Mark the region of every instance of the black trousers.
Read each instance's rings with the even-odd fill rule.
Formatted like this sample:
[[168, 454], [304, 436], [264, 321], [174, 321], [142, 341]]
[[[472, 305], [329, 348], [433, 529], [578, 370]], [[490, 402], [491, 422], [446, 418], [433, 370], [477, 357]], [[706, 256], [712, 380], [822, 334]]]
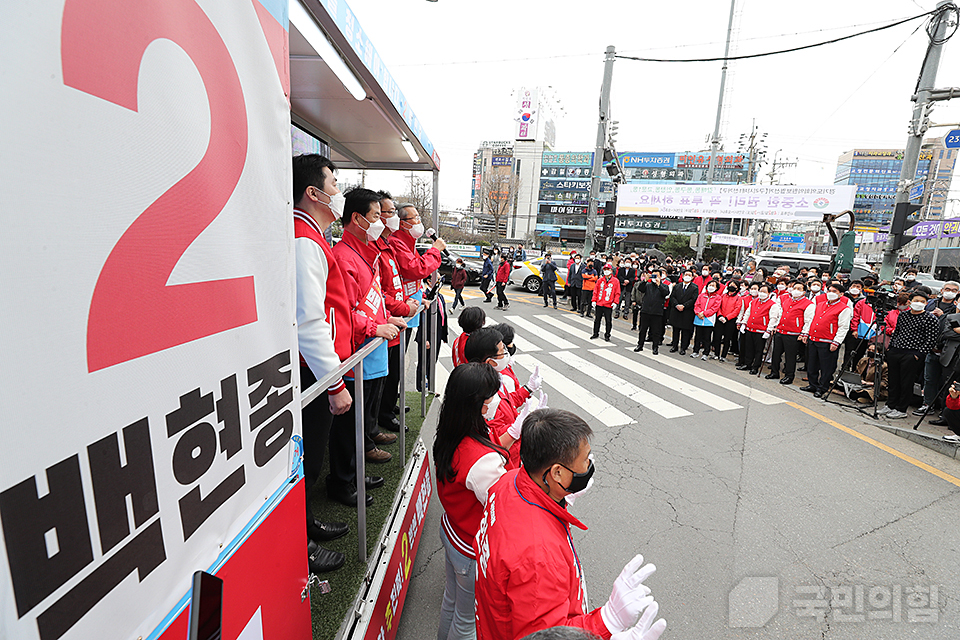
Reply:
[[719, 357], [726, 358], [737, 335], [736, 323], [734, 319], [723, 322], [719, 322], [719, 316], [713, 332], [713, 352]]
[[462, 298], [462, 294], [463, 288], [462, 288], [453, 289], [455, 296], [452, 307], [454, 311], [457, 307], [458, 300], [461, 306], [465, 307], [466, 305], [464, 299]]
[[758, 332], [747, 330], [741, 335], [741, 340], [743, 347], [741, 351], [741, 364], [750, 367], [751, 370], [759, 370], [762, 365], [763, 354], [765, 343], [762, 332]]
[[489, 293], [488, 292], [490, 287], [491, 281], [491, 276], [484, 276], [481, 280], [480, 289], [483, 293], [489, 297]]
[[703, 351], [702, 355], [709, 355], [711, 346], [711, 339], [714, 328], [709, 326], [695, 326], [694, 348], [693, 346], [694, 352]]
[[855, 370], [857, 364], [864, 355], [869, 345], [869, 340], [862, 340], [852, 332], [849, 331], [843, 342], [844, 350], [844, 358], [842, 368], [844, 370]]
[[378, 378], [363, 381], [364, 389], [364, 413], [365, 451], [369, 451], [376, 447], [376, 444], [372, 438], [379, 433], [378, 419], [386, 376]]
[[690, 327], [681, 327], [673, 326], [673, 335], [671, 347], [676, 348], [678, 347], [684, 351], [689, 347], [693, 330], [692, 326]]
[[344, 379], [346, 387], [354, 401], [349, 410], [343, 414], [334, 416], [329, 434], [329, 474], [326, 479], [328, 490], [356, 489], [355, 415], [356, 407], [355, 398], [355, 380]]
[[[315, 516], [310, 505], [310, 493], [319, 478], [323, 465], [325, 451], [329, 442], [331, 449], [331, 456], [333, 456], [333, 442], [328, 441], [334, 417], [330, 411], [329, 402], [326, 394], [322, 394], [302, 409], [303, 462], [305, 479], [306, 507], [306, 518], [311, 527]], [[300, 366], [301, 384], [304, 390], [315, 383], [316, 379], [308, 367]]]
[[774, 337], [771, 369], [771, 373], [778, 375], [781, 369], [781, 359], [783, 359], [783, 371], [785, 377], [794, 377], [796, 370], [798, 343], [798, 336], [777, 333]]
[[638, 342], [638, 346], [642, 346], [647, 339], [657, 347], [662, 339], [663, 331], [663, 314], [655, 314], [641, 313], [640, 318]]
[[497, 297], [498, 307], [500, 307], [510, 304], [506, 296], [505, 291], [506, 283], [500, 282], [496, 282], [496, 293]]
[[[384, 380], [383, 387], [378, 415], [378, 424], [388, 424], [394, 419], [395, 415], [393, 411], [398, 402], [400, 377], [401, 367], [399, 359], [399, 345], [388, 347], [388, 355], [389, 369], [388, 374]], [[403, 333], [410, 334], [409, 330]]]
[[[435, 364], [438, 357], [439, 349], [435, 349], [427, 336], [427, 341], [431, 346], [425, 350], [425, 359], [418, 359], [417, 363], [416, 378], [417, 392], [422, 391], [420, 382], [423, 378], [424, 371], [423, 366], [427, 365], [426, 376], [428, 387], [430, 383], [429, 364], [432, 358]], [[422, 334], [419, 330], [415, 340], [418, 355], [420, 351], [420, 345], [423, 338]], [[443, 389], [436, 389], [435, 391], [442, 393]]]
[[588, 316], [591, 314], [591, 307], [593, 292], [593, 290], [580, 289], [580, 303], [579, 308], [582, 314], [585, 312]]
[[548, 297], [552, 296], [553, 305], [556, 306], [557, 304], [557, 300], [556, 287], [555, 283], [544, 283], [542, 286], [542, 293], [544, 301], [544, 305], [546, 306], [548, 302]]
[[890, 348], [886, 354], [886, 362], [888, 366], [888, 397], [886, 402], [887, 406], [902, 412], [906, 411], [913, 397], [914, 384], [920, 371], [924, 367], [925, 357], [913, 352], [895, 348]]
[[595, 336], [599, 335], [601, 319], [605, 320], [605, 337], [609, 339], [612, 328], [612, 307], [607, 307], [598, 305], [595, 310], [595, 318], [593, 331], [593, 335]]
[[[807, 354], [807, 375], [810, 386], [814, 387], [821, 393], [826, 392], [830, 386], [837, 367], [839, 350], [830, 351], [830, 342], [816, 342], [809, 339]], [[888, 368], [888, 377], [890, 374], [890, 368]]]
[[573, 311], [579, 311], [580, 307], [581, 288], [579, 287], [569, 286], [568, 290], [568, 294], [570, 299], [571, 305]]

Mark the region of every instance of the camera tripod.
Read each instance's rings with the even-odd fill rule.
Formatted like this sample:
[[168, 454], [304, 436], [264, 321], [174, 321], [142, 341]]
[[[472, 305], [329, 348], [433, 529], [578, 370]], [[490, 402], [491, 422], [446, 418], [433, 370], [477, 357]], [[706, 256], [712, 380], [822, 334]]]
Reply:
[[[868, 303], [874, 313], [874, 320], [869, 326], [865, 336], [861, 337], [853, 354], [859, 353], [861, 346], [866, 342], [875, 338], [874, 375], [874, 382], [872, 412], [873, 419], [878, 419], [878, 405], [886, 350], [883, 338], [885, 334], [887, 312], [877, 313], [872, 304]], [[829, 403], [831, 395], [845, 372], [849, 371], [849, 366], [855, 366], [854, 358], [846, 358], [840, 371], [835, 377], [827, 391], [823, 396], [824, 401]], [[861, 407], [858, 402], [856, 407], [859, 412], [870, 415], [870, 407]], [[874, 336], [869, 337], [872, 331]]]

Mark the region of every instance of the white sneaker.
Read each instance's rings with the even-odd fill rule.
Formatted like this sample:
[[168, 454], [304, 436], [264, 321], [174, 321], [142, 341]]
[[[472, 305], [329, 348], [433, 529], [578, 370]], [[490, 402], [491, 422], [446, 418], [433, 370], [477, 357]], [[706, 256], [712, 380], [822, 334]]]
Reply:
[[691, 355], [692, 358], [696, 358], [700, 356], [699, 352], [698, 351], [694, 351]]
[[708, 356], [707, 355], [703, 355], [701, 358], [702, 361], [706, 361], [708, 360]]
[[955, 443], [960, 443], [960, 436], [959, 436], [955, 434], [949, 434], [944, 436], [943, 435], [943, 440], [948, 442]]
[[907, 413], [896, 410], [891, 410], [885, 414], [885, 417], [892, 419], [898, 419], [907, 417]]
[[887, 405], [883, 405], [882, 407], [877, 410], [877, 415], [884, 415], [888, 413], [893, 409]]

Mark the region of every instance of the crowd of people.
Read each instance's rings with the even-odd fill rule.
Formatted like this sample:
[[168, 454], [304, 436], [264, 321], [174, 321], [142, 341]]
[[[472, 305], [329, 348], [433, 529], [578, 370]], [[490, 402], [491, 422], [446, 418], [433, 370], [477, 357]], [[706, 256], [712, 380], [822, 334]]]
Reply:
[[[387, 463], [394, 456], [386, 448], [397, 443], [400, 426], [398, 400], [401, 371], [399, 340], [409, 341], [411, 328], [417, 327], [423, 305], [424, 279], [437, 270], [446, 243], [440, 238], [421, 255], [414, 246], [425, 230], [416, 207], [406, 203], [395, 204], [390, 193], [359, 188], [342, 195], [337, 187], [336, 166], [329, 159], [313, 153], [293, 157], [293, 185], [297, 320], [302, 389], [334, 373], [349, 357], [377, 337], [385, 340], [363, 359], [362, 375], [363, 407], [354, 406], [356, 382], [352, 371], [329, 384], [325, 398], [319, 398], [303, 408], [303, 458], [306, 492], [306, 522], [310, 571], [316, 573], [336, 570], [345, 562], [344, 554], [321, 545], [349, 533], [346, 523], [322, 521], [314, 515], [309, 497], [313, 490], [317, 490], [326, 452], [329, 471], [324, 483], [328, 499], [350, 506], [357, 506], [357, 454], [355, 442], [355, 411], [361, 411], [364, 428], [364, 461], [373, 464]], [[334, 220], [342, 222], [343, 237], [332, 247], [327, 234]], [[366, 490], [374, 490], [385, 484], [382, 476], [370, 475], [364, 478]], [[427, 356], [435, 358], [438, 350], [426, 344]], [[366, 493], [366, 504], [373, 504], [374, 496]], [[440, 323], [446, 324], [441, 305]]]

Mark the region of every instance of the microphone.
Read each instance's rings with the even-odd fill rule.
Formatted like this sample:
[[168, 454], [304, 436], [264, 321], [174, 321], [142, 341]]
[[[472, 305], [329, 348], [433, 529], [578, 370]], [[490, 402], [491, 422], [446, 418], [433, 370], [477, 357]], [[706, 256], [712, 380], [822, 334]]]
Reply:
[[[435, 242], [438, 238], [435, 229], [431, 227], [426, 230], [425, 235], [433, 241]], [[443, 255], [449, 257], [449, 253], [446, 248], [442, 250]]]

